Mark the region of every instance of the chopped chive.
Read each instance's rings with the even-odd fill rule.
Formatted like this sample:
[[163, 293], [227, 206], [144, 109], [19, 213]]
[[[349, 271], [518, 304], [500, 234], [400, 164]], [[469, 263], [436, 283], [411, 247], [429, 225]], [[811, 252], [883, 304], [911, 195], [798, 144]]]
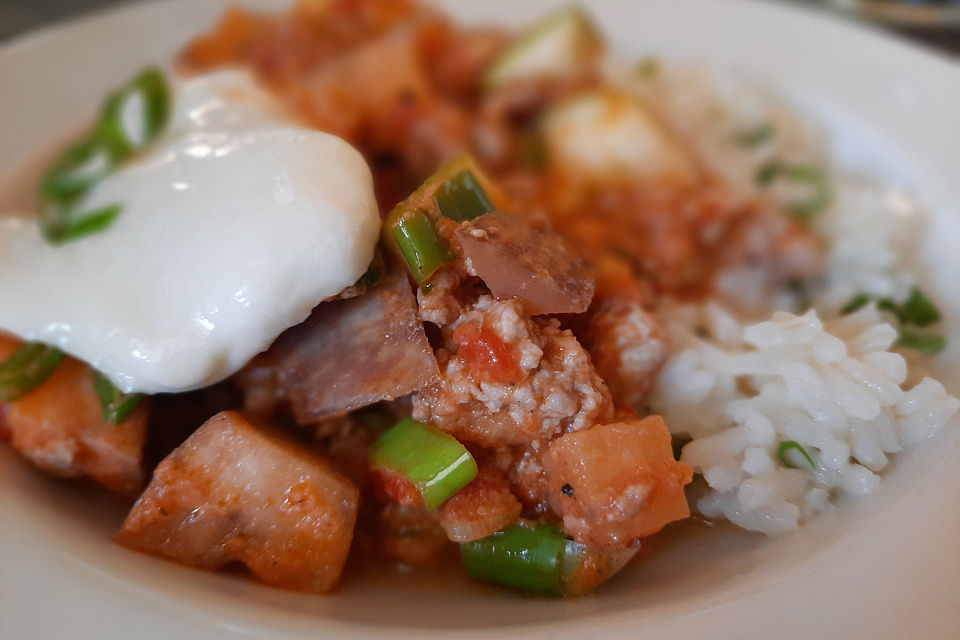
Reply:
[[774, 127], [771, 123], [765, 123], [755, 127], [742, 130], [736, 133], [736, 140], [742, 146], [748, 148], [755, 148], [765, 143], [774, 137], [776, 131]]
[[460, 545], [461, 558], [468, 575], [475, 579], [503, 584], [525, 590], [550, 595], [560, 595], [562, 591], [562, 566], [566, 540], [559, 528], [553, 525], [532, 526], [525, 524], [519, 524], [484, 538]]
[[828, 207], [833, 198], [825, 173], [817, 166], [806, 164], [792, 164], [777, 160], [771, 160], [761, 165], [757, 170], [755, 177], [758, 184], [762, 187], [769, 188], [776, 179], [785, 179], [793, 182], [809, 184], [815, 190], [808, 198], [785, 204], [787, 210], [796, 218], [801, 221], [808, 221]]
[[389, 470], [401, 475], [417, 489], [428, 509], [435, 509], [477, 476], [477, 464], [467, 449], [452, 436], [441, 431], [435, 427], [408, 418], [401, 421], [378, 438], [371, 446], [369, 453], [370, 465], [375, 469]]
[[71, 202], [87, 191], [115, 168], [115, 163], [109, 148], [99, 137], [88, 135], [72, 144], [60, 154], [41, 179], [40, 192], [42, 196], [61, 202]]
[[417, 283], [423, 283], [443, 264], [448, 260], [448, 245], [437, 233], [433, 223], [423, 210], [418, 210], [397, 220], [391, 231]]
[[79, 200], [134, 152], [154, 140], [169, 122], [172, 101], [170, 88], [162, 72], [155, 68], [148, 68], [137, 75], [125, 85], [111, 94], [105, 102], [95, 126], [58, 157], [41, 179], [40, 190], [41, 199], [39, 221], [44, 238], [53, 243], [63, 243], [98, 233], [109, 227], [122, 210], [121, 204], [112, 204], [90, 211], [81, 212], [75, 210]]
[[904, 321], [901, 306], [891, 299], [889, 298], [881, 298], [877, 300], [877, 309], [892, 313], [897, 316], [900, 321]]
[[845, 315], [852, 313], [866, 306], [872, 298], [867, 294], [862, 293], [855, 296], [842, 308], [841, 313]]
[[651, 78], [658, 74], [660, 67], [660, 62], [657, 56], [646, 56], [639, 60], [634, 67], [634, 71], [639, 78]]
[[28, 343], [23, 345], [0, 365], [0, 402], [10, 402], [23, 396], [42, 384], [56, 369], [63, 357], [63, 353], [59, 349], [40, 343]]
[[816, 466], [812, 458], [809, 454], [797, 441], [790, 440], [780, 442], [778, 450], [778, 456], [784, 466], [792, 468], [802, 468], [795, 455], [788, 455], [792, 452], [798, 453], [809, 465], [811, 469], [815, 470]]
[[434, 200], [440, 214], [447, 218], [458, 221], [472, 220], [495, 209], [483, 188], [471, 171], [465, 169], [442, 184], [434, 195]]
[[[913, 287], [907, 300], [901, 304], [889, 298], [881, 298], [876, 301], [879, 309], [893, 313], [902, 323], [925, 327], [940, 320], [942, 316], [939, 310], [919, 288]], [[841, 311], [845, 314], [855, 311], [864, 306], [870, 301], [871, 297], [866, 294], [858, 294]]]
[[117, 203], [79, 214], [72, 213], [53, 223], [41, 215], [41, 228], [46, 239], [55, 244], [60, 244], [76, 240], [103, 231], [111, 225], [122, 210], [122, 206]]
[[919, 288], [914, 287], [911, 291], [909, 297], [901, 306], [901, 319], [905, 322], [911, 323], [920, 327], [924, 327], [941, 320], [941, 313], [937, 308]]
[[123, 421], [138, 405], [141, 399], [141, 394], [126, 394], [121, 391], [108, 379], [99, 372], [95, 372], [94, 379], [94, 388], [100, 400], [103, 420], [111, 424], [116, 425]]
[[108, 144], [120, 161], [139, 149], [153, 141], [166, 125], [171, 113], [171, 91], [164, 75], [159, 69], [151, 67], [142, 71], [126, 84], [108, 97], [102, 109], [96, 128], [98, 136]]
[[946, 348], [947, 344], [947, 340], [945, 336], [938, 334], [920, 332], [906, 327], [900, 328], [900, 334], [896, 344], [900, 346], [914, 350], [926, 356], [933, 356], [938, 354]]

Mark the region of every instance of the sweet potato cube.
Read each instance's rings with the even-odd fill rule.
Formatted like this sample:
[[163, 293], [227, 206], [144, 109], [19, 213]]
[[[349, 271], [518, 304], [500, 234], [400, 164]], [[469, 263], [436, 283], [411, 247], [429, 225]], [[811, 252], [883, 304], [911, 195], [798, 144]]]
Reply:
[[612, 545], [628, 545], [639, 538], [651, 535], [670, 522], [688, 517], [690, 512], [682, 488], [693, 479], [690, 465], [674, 460], [669, 432], [660, 416], [651, 416], [644, 419], [613, 423], [563, 435], [550, 444], [545, 459], [550, 503], [562, 514], [564, 530], [582, 544], [603, 546]]
[[301, 444], [276, 431], [252, 425], [237, 412], [222, 412], [211, 418], [158, 465], [151, 482], [130, 513], [115, 541], [129, 548], [166, 557], [186, 565], [211, 570], [232, 562], [242, 562], [261, 582], [280, 587], [321, 593], [332, 588], [340, 575], [350, 547], [358, 504], [358, 490], [351, 482]]

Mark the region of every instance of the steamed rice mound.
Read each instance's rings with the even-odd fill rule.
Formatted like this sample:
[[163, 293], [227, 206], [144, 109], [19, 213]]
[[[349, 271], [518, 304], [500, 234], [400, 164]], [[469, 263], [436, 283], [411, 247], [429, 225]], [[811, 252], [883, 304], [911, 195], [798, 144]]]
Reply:
[[[715, 302], [674, 311], [670, 326], [676, 351], [663, 370], [651, 399], [652, 409], [662, 413], [670, 428], [693, 438], [683, 449], [681, 458], [701, 474], [710, 490], [695, 505], [707, 517], [724, 517], [743, 528], [772, 534], [793, 529], [803, 520], [824, 509], [836, 494], [863, 496], [875, 491], [889, 455], [935, 434], [956, 418], [960, 400], [948, 394], [940, 383], [928, 377], [911, 384], [906, 359], [891, 349], [899, 334], [871, 304], [855, 313], [824, 322], [813, 309], [800, 316], [784, 312], [774, 313], [771, 320], [745, 326]], [[797, 456], [793, 441], [805, 449], [814, 465]], [[781, 456], [781, 444], [789, 445]]]

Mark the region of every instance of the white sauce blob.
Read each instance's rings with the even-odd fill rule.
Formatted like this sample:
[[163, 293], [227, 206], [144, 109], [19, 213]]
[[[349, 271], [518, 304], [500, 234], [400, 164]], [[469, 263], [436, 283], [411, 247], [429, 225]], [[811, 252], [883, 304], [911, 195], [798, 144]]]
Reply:
[[231, 70], [186, 81], [176, 88], [174, 113], [165, 133], [143, 153], [92, 189], [84, 208], [120, 203], [124, 208], [112, 226], [103, 232], [57, 247], [41, 238], [35, 218], [0, 217], [0, 327], [24, 339], [53, 344], [100, 370], [123, 390], [148, 393], [185, 391], [209, 385], [234, 373], [286, 329], [303, 321], [316, 304], [357, 281], [372, 260], [380, 225], [370, 170], [357, 150], [335, 136], [297, 126], [247, 74]]

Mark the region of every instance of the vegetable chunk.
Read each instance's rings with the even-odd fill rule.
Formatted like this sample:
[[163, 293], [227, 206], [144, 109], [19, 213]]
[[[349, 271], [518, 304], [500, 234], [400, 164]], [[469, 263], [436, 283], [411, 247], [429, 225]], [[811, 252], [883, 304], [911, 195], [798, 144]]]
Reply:
[[651, 416], [642, 420], [613, 423], [561, 436], [549, 445], [545, 461], [551, 502], [562, 515], [564, 530], [583, 545], [629, 545], [639, 538], [651, 535], [670, 522], [688, 517], [690, 512], [682, 488], [693, 479], [690, 466], [674, 460], [669, 433], [661, 417]]
[[[126, 495], [135, 495], [143, 485], [142, 456], [148, 414], [147, 403], [143, 402], [115, 426], [104, 419], [101, 403], [94, 386], [95, 372], [88, 366], [71, 358], [64, 358], [44, 383], [24, 396], [1, 407], [0, 435], [9, 439], [13, 448], [41, 469], [53, 475], [64, 477], [88, 477], [111, 491]], [[10, 354], [16, 341], [0, 337], [0, 358]]]
[[332, 588], [340, 575], [351, 544], [358, 503], [358, 491], [353, 484], [304, 447], [281, 434], [254, 426], [236, 412], [222, 412], [211, 418], [157, 466], [153, 479], [130, 513], [115, 541], [132, 549], [165, 557], [195, 568], [217, 569], [233, 561], [244, 563], [259, 580], [278, 587], [322, 593]]

